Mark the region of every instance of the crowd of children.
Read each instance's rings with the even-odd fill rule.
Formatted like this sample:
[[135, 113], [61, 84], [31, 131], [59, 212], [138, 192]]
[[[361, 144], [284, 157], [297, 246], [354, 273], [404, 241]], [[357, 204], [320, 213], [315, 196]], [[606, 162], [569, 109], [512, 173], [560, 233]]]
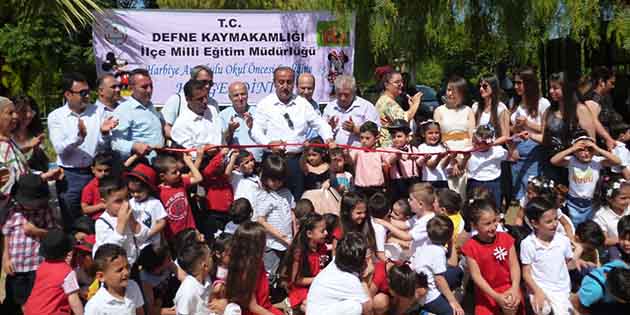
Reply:
[[[316, 140], [304, 149], [302, 160], [305, 190], [334, 190], [338, 199], [336, 212], [316, 208], [317, 200], [300, 199], [287, 189], [288, 167], [283, 154], [268, 153], [259, 165], [247, 150], [210, 147], [198, 148], [194, 158], [188, 153], [159, 152], [153, 163], [134, 155], [123, 163], [107, 152], [95, 156], [92, 167], [94, 178], [82, 191], [81, 206], [84, 216], [71, 227], [58, 226], [49, 205], [49, 186], [37, 175], [25, 175], [15, 184], [11, 207], [1, 226], [5, 241], [1, 267], [7, 275], [5, 307], [26, 314], [276, 314], [411, 314], [464, 315], [467, 308], [477, 314], [567, 314], [589, 312], [596, 314], [621, 314], [630, 309], [630, 182], [623, 177], [628, 168], [608, 169], [628, 162], [615, 154], [598, 147], [593, 139], [579, 134], [568, 148], [551, 157], [552, 165], [568, 168], [568, 188], [542, 176], [530, 177], [514, 221], [507, 223], [502, 208], [501, 163], [508, 159], [509, 149], [495, 143], [493, 127], [484, 124], [474, 131], [474, 149], [467, 153], [451, 152], [441, 142], [439, 124], [429, 120], [419, 125], [419, 146], [406, 120], [394, 120], [388, 128], [393, 147], [376, 151], [380, 128], [370, 121], [359, 127], [362, 149], [326, 148]], [[465, 195], [448, 188], [447, 178], [465, 170], [469, 178]]]

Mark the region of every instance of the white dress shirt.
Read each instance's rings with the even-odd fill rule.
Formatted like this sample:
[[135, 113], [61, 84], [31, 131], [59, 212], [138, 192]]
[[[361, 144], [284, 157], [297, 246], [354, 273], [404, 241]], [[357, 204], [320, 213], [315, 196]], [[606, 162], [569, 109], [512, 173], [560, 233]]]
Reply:
[[349, 145], [360, 146], [360, 139], [359, 135], [350, 132], [342, 128], [343, 123], [351, 118], [355, 125], [360, 127], [365, 122], [370, 121], [375, 122], [380, 128], [380, 117], [373, 104], [363, 98], [356, 96], [353, 101], [347, 109], [343, 109], [336, 100], [332, 102], [324, 109], [323, 118], [326, 122], [332, 117], [339, 121], [333, 131], [335, 140], [336, 143]]
[[[47, 122], [49, 131], [49, 137], [54, 149], [57, 154], [57, 165], [69, 168], [83, 168], [91, 166], [92, 160], [97, 152], [105, 142], [100, 130], [105, 115], [103, 110], [92, 104], [88, 105], [82, 113], [78, 114], [72, 111], [67, 103], [49, 114]], [[79, 119], [83, 120], [88, 134], [84, 137], [80, 137], [78, 130]]]
[[[275, 93], [269, 95], [260, 101], [257, 106], [257, 110], [252, 129], [252, 136], [253, 140], [260, 144], [268, 144], [273, 141], [283, 141], [291, 143], [303, 143], [306, 139], [306, 134], [310, 128], [314, 128], [321, 137], [325, 140], [333, 138], [333, 134], [331, 129], [327, 122], [315, 111], [310, 103], [302, 97], [298, 96], [293, 96], [289, 103], [285, 104], [280, 101]], [[287, 152], [300, 152], [302, 147], [287, 147]], [[290, 127], [289, 118], [293, 127]]]
[[129, 279], [124, 298], [122, 300], [117, 298], [110, 294], [104, 286], [100, 287], [97, 292], [87, 303], [85, 307], [85, 315], [109, 315], [113, 314], [120, 315], [129, 315], [136, 314], [136, 310], [144, 305], [144, 301], [139, 285], [133, 280]]
[[203, 115], [199, 115], [190, 110], [183, 111], [174, 123], [171, 133], [171, 138], [180, 145], [186, 148], [195, 148], [205, 144], [210, 144], [219, 145], [224, 144], [223, 137], [223, 122], [214, 106], [208, 106]]
[[[188, 112], [192, 111], [188, 108], [188, 104], [184, 94], [183, 90], [179, 93], [177, 93], [169, 97], [162, 108], [161, 113], [164, 119], [165, 123], [173, 125], [179, 116], [181, 116], [184, 112]], [[209, 96], [208, 101], [208, 106], [213, 107], [218, 111], [220, 106], [216, 100]]]

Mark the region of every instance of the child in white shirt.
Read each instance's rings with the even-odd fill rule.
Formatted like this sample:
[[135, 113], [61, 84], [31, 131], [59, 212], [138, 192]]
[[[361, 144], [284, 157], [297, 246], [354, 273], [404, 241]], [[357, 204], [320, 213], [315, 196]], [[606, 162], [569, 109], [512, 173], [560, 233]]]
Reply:
[[230, 178], [234, 193], [234, 199], [245, 198], [252, 202], [255, 200], [256, 194], [260, 186], [260, 178], [254, 173], [255, 169], [255, 160], [252, 154], [246, 150], [240, 150], [231, 154], [230, 159], [234, 159], [234, 165], [236, 169], [232, 171], [231, 180]]
[[630, 214], [630, 210], [628, 207], [630, 204], [630, 182], [618, 176], [603, 182], [601, 195], [605, 197], [605, 201], [601, 208], [596, 212], [593, 220], [600, 226], [606, 237], [605, 242], [605, 246], [615, 246], [619, 242], [618, 235], [618, 223], [621, 218]]
[[571, 241], [564, 235], [556, 232], [558, 223], [558, 216], [556, 206], [544, 198], [535, 197], [526, 205], [526, 215], [535, 230], [521, 242], [520, 256], [523, 266], [523, 277], [529, 290], [531, 303], [535, 314], [542, 315], [549, 314], [551, 310], [558, 315], [567, 315], [571, 313], [572, 306], [569, 300], [571, 289], [571, 282], [568, 268], [575, 269], [575, 262], [579, 257], [572, 252]]
[[630, 180], [630, 151], [627, 147], [625, 143], [630, 141], [630, 125], [625, 123], [621, 123], [611, 126], [611, 136], [617, 141], [612, 153], [621, 159], [621, 165], [610, 168], [613, 173], [621, 174], [625, 180]]
[[207, 246], [200, 241], [186, 248], [182, 249], [178, 262], [180, 266], [187, 274], [176, 293], [174, 300], [176, 313], [179, 315], [210, 315], [211, 313], [208, 306], [212, 289], [212, 284], [208, 281], [208, 277], [210, 270], [210, 252]]
[[127, 185], [121, 178], [108, 178], [99, 183], [100, 193], [106, 206], [106, 210], [95, 223], [95, 235], [96, 241], [92, 251], [94, 255], [103, 244], [115, 244], [121, 246], [125, 251], [130, 265], [133, 265], [139, 254], [140, 250], [140, 245], [144, 243], [148, 238], [149, 229], [143, 224], [138, 223], [128, 202], [128, 192]]
[[[577, 226], [581, 223], [593, 218], [592, 200], [600, 173], [602, 168], [615, 166], [621, 163], [620, 159], [611, 153], [598, 147], [593, 139], [584, 135], [580, 135], [572, 141], [572, 146], [558, 153], [551, 158], [551, 163], [560, 167], [567, 167], [569, 170], [569, 192], [567, 198], [567, 205], [573, 225]], [[601, 156], [593, 156], [597, 154]]]
[[151, 195], [157, 192], [157, 174], [152, 168], [144, 164], [138, 164], [127, 174], [128, 182], [128, 189], [132, 198], [128, 201], [134, 216], [138, 221], [149, 229], [147, 240], [139, 245], [141, 249], [152, 243], [155, 248], [160, 247], [161, 239], [161, 233], [166, 226], [166, 222], [167, 214], [160, 200]]
[[[376, 192], [368, 201], [368, 213], [370, 213], [373, 218], [385, 219], [390, 212], [389, 203], [385, 194], [381, 192]], [[380, 260], [385, 261], [388, 259], [385, 255], [385, 244], [387, 236], [387, 229], [382, 225], [376, 222], [372, 219], [372, 226], [374, 231], [374, 235], [376, 246], [376, 251], [375, 256]]]
[[441, 143], [441, 133], [439, 123], [432, 120], [428, 120], [421, 123], [420, 124], [423, 143], [418, 146], [418, 152], [423, 153], [445, 153], [443, 154], [437, 154], [428, 156], [418, 159], [418, 163], [422, 165], [422, 181], [431, 183], [434, 188], [448, 188], [446, 169], [451, 160], [446, 154], [447, 148]]
[[507, 150], [501, 146], [493, 145], [495, 138], [495, 131], [491, 124], [478, 126], [474, 134], [473, 141], [475, 148], [473, 152], [465, 154], [464, 163], [466, 163], [468, 175], [467, 191], [472, 191], [476, 187], [486, 187], [491, 193], [497, 209], [501, 209], [501, 162], [507, 158], [508, 154]]
[[94, 259], [94, 265], [96, 269], [96, 277], [102, 285], [97, 292], [87, 303], [85, 307], [85, 315], [134, 315], [143, 311], [144, 300], [138, 284], [134, 281], [129, 279], [130, 265], [124, 249], [118, 245], [112, 244], [104, 244], [96, 251]]
[[273, 277], [274, 277], [281, 261], [293, 237], [292, 224], [292, 209], [295, 208], [295, 202], [291, 193], [285, 186], [285, 180], [287, 177], [287, 165], [285, 160], [281, 156], [272, 154], [267, 157], [262, 163], [261, 180], [261, 189], [258, 190], [254, 204], [254, 220], [260, 223], [265, 229], [267, 233], [266, 246], [265, 253], [263, 258], [266, 272]]
[[433, 314], [439, 315], [464, 314], [463, 310], [450, 289], [448, 284], [444, 275], [447, 270], [446, 250], [445, 246], [451, 239], [453, 232], [453, 225], [451, 220], [447, 217], [442, 215], [438, 215], [429, 220], [427, 227], [428, 234], [430, 242], [420, 247], [416, 252], [412, 258], [412, 269], [417, 273], [424, 273], [427, 277], [428, 287], [428, 291], [423, 302], [423, 310]]

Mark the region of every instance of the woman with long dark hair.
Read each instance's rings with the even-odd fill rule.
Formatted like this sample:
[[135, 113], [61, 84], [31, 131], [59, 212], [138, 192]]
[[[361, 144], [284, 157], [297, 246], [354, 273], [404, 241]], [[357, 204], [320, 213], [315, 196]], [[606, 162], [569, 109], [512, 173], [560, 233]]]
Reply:
[[549, 79], [550, 83], [549, 94], [552, 102], [550, 107], [543, 116], [542, 127], [542, 134], [532, 135], [532, 139], [541, 142], [545, 149], [546, 159], [544, 159], [542, 170], [544, 176], [549, 179], [553, 179], [557, 183], [568, 184], [568, 177], [567, 169], [556, 167], [547, 162], [552, 156], [568, 147], [575, 133], [580, 129], [585, 131], [589, 137], [595, 138], [595, 127], [592, 114], [588, 107], [578, 100], [575, 83], [568, 81], [565, 74], [561, 72], [552, 74]]
[[26, 157], [29, 165], [31, 169], [44, 172], [48, 170], [49, 159], [40, 145], [45, 138], [44, 129], [37, 110], [39, 108], [32, 97], [22, 95], [18, 96], [13, 99], [18, 115], [18, 126], [13, 130], [12, 135], [13, 139]]
[[490, 124], [496, 131], [497, 139], [495, 140], [495, 144], [502, 144], [506, 142], [510, 136], [509, 123], [510, 115], [506, 105], [500, 101], [500, 96], [502, 92], [499, 86], [498, 78], [494, 75], [483, 75], [479, 81], [479, 88], [481, 99], [480, 103], [476, 102], [472, 105], [472, 109], [475, 116], [475, 127]]
[[[532, 138], [540, 137], [542, 133], [542, 120], [544, 113], [550, 105], [549, 101], [541, 96], [539, 82], [536, 72], [531, 67], [524, 67], [516, 72], [514, 76], [514, 85], [517, 96], [512, 108], [511, 122], [513, 125], [511, 130], [513, 134], [526, 133]], [[516, 154], [514, 157], [516, 161], [512, 166], [512, 182], [517, 200], [520, 200], [524, 195], [527, 189], [528, 179], [539, 175], [539, 162], [544, 156], [541, 148], [538, 143], [531, 139], [518, 142], [516, 149]]]

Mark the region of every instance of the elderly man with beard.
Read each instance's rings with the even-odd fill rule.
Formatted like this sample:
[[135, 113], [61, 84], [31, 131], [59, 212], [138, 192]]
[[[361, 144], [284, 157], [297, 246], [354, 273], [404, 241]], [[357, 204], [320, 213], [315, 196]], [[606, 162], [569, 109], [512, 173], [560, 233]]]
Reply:
[[380, 120], [379, 115], [372, 103], [356, 95], [356, 82], [353, 76], [346, 75], [342, 75], [337, 77], [334, 83], [335, 87], [336, 99], [326, 107], [323, 114], [323, 118], [329, 123], [333, 130], [336, 143], [356, 146], [360, 146], [359, 128], [364, 122], [371, 121], [380, 126]]
[[[227, 143], [231, 145], [247, 145], [256, 144], [251, 135], [255, 113], [255, 109], [248, 104], [248, 92], [247, 87], [243, 82], [237, 81], [231, 83], [228, 88], [228, 94], [232, 105], [219, 112], [224, 124], [224, 129], [228, 131]], [[261, 162], [263, 150], [260, 148], [249, 148], [248, 151], [251, 152], [257, 163]]]
[[185, 148], [197, 148], [206, 145], [222, 145], [227, 134], [223, 129], [223, 122], [214, 106], [208, 106], [208, 91], [205, 82], [197, 80], [190, 80], [184, 86], [184, 92], [188, 110], [182, 112], [175, 122], [171, 131], [172, 140]]
[[304, 174], [300, 166], [300, 156], [304, 147], [299, 146], [281, 147], [286, 143], [306, 143], [306, 134], [309, 128], [314, 128], [317, 132], [330, 146], [334, 147], [333, 133], [330, 127], [314, 109], [306, 99], [297, 96], [293, 93], [295, 82], [295, 71], [289, 67], [282, 66], [275, 69], [273, 79], [275, 92], [262, 99], [258, 104], [252, 130], [252, 137], [257, 143], [267, 145], [276, 145], [270, 149], [279, 153], [284, 151], [289, 171], [288, 186], [296, 200], [300, 198], [304, 189]]
[[50, 113], [47, 120], [50, 140], [57, 155], [56, 163], [63, 169], [65, 175], [63, 181], [58, 183], [58, 190], [65, 229], [69, 229], [76, 218], [82, 214], [80, 204], [81, 189], [92, 179], [91, 166], [93, 157], [102, 149], [110, 132], [118, 123], [117, 119], [110, 116], [106, 118], [104, 110], [89, 102], [90, 89], [84, 76], [77, 73], [72, 73], [64, 76], [62, 83], [65, 103], [62, 107], [56, 109]]

